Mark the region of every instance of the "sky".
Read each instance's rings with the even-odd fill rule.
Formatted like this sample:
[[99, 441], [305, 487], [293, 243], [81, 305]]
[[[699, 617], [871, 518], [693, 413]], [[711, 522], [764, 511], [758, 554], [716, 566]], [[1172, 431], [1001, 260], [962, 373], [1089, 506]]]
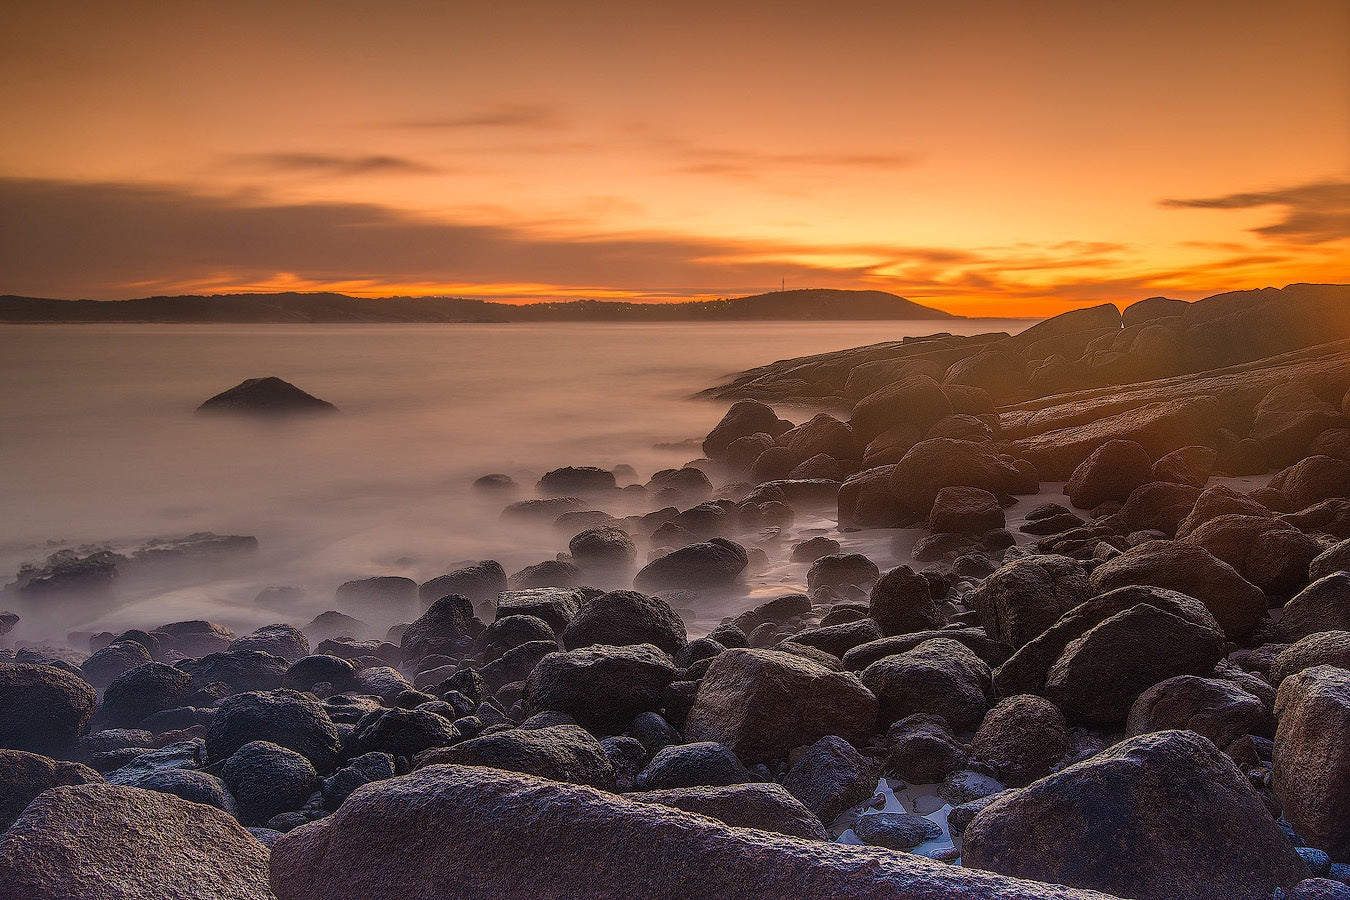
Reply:
[[1160, 295], [1191, 299], [1227, 290], [1350, 279], [1350, 3], [1345, 0], [1084, 2], [1080, 0], [835, 0], [824, 2], [451, 2], [330, 0], [74, 3], [3, 4], [0, 33], [0, 293], [104, 300], [158, 294], [331, 289], [359, 295], [453, 295], [517, 301], [572, 298], [703, 299], [809, 287], [880, 289], [959, 314], [1027, 316]]

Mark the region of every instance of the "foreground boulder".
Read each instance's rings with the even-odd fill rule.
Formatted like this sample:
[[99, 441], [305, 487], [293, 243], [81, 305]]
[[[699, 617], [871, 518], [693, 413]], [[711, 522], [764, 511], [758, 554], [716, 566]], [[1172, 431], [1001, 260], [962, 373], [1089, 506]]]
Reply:
[[51, 900], [88, 900], [97, 896], [130, 900], [191, 900], [207, 895], [220, 900], [272, 900], [274, 895], [268, 886], [268, 853], [265, 847], [227, 814], [209, 806], [180, 799], [169, 794], [107, 784], [57, 787], [39, 796], [0, 839], [0, 894], [6, 897]]
[[294, 385], [274, 376], [248, 379], [233, 387], [204, 401], [197, 409], [197, 413], [218, 413], [272, 416], [338, 412], [337, 407], [308, 393]]
[[964, 831], [963, 864], [972, 868], [1103, 891], [1140, 900], [1268, 900], [1276, 887], [1290, 888], [1308, 873], [1304, 864], [1237, 767], [1207, 739], [1188, 731], [1168, 731], [1132, 738], [1012, 794], [997, 799], [977, 815]]
[[832, 671], [803, 657], [771, 650], [731, 649], [716, 657], [705, 674], [685, 723], [685, 737], [692, 741], [712, 740], [728, 746], [747, 764], [783, 759], [795, 747], [811, 744], [828, 735], [836, 735], [858, 746], [866, 741], [875, 727], [878, 705], [876, 697], [852, 674]]
[[33, 799], [44, 791], [57, 786], [96, 783], [104, 780], [102, 775], [87, 766], [77, 763], [57, 761], [37, 754], [11, 750], [0, 750], [0, 832], [4, 831], [24, 810]]
[[59, 756], [84, 732], [94, 711], [95, 693], [93, 687], [76, 675], [52, 666], [21, 663], [0, 663], [0, 748], [23, 750], [50, 756]]
[[[435, 766], [368, 787], [349, 798], [334, 815], [288, 833], [273, 846], [271, 882], [281, 900], [427, 900], [449, 897], [492, 896], [519, 898], [574, 897], [717, 898], [814, 897], [926, 900], [967, 897], [988, 900], [1104, 900], [1100, 894], [1006, 879], [888, 852], [728, 827], [708, 818], [653, 803], [635, 803], [590, 789], [482, 768]], [[418, 840], [430, 832], [435, 840]]]
[[1317, 666], [1287, 677], [1278, 688], [1276, 712], [1278, 719], [1275, 746], [1274, 788], [1290, 824], [1313, 845], [1341, 861], [1350, 856], [1350, 729], [1350, 671], [1332, 666]]

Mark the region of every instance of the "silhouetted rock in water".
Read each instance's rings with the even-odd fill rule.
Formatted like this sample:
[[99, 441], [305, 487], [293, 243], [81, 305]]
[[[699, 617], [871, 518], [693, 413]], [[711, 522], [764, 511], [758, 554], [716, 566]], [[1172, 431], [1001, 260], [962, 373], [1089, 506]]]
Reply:
[[44, 791], [57, 786], [104, 782], [103, 776], [84, 764], [57, 761], [41, 755], [15, 750], [0, 750], [0, 834], [15, 821], [34, 798]]
[[165, 794], [116, 785], [90, 784], [58, 787], [39, 796], [0, 839], [0, 883], [8, 896], [70, 900], [85, 900], [92, 897], [134, 897], [187, 898], [198, 895], [205, 885], [219, 900], [269, 900], [274, 896], [268, 886], [268, 854], [266, 848], [237, 822], [220, 810]]
[[264, 416], [287, 416], [300, 414], [335, 413], [339, 410], [332, 404], [311, 395], [292, 384], [275, 376], [247, 379], [238, 385], [208, 399], [198, 407], [197, 413], [219, 413]]
[[18, 570], [15, 581], [5, 586], [5, 593], [14, 592], [25, 598], [43, 598], [64, 594], [97, 594], [110, 592], [118, 575], [119, 565], [125, 564], [127, 557], [109, 550], [102, 550], [84, 555], [72, 550], [62, 550], [50, 555], [42, 566], [24, 565]]
[[583, 466], [581, 467], [566, 467], [553, 470], [542, 476], [537, 485], [540, 492], [547, 496], [562, 497], [571, 497], [589, 494], [607, 494], [616, 490], [617, 486], [613, 472], [595, 467]]
[[198, 564], [222, 560], [239, 555], [255, 553], [258, 548], [257, 537], [242, 535], [220, 535], [210, 532], [197, 532], [179, 538], [155, 539], [148, 541], [131, 554], [132, 562], [145, 565], [170, 565], [184, 563]]
[[968, 867], [1104, 891], [1145, 900], [1206, 900], [1216, 897], [1267, 900], [1276, 887], [1291, 887], [1307, 874], [1306, 867], [1239, 770], [1207, 739], [1187, 731], [1168, 731], [1132, 738], [996, 801], [977, 814], [963, 833], [963, 864]]
[[339, 603], [356, 607], [364, 607], [387, 616], [393, 616], [395, 621], [403, 621], [415, 610], [418, 596], [418, 584], [411, 579], [400, 576], [377, 576], [345, 582], [337, 588], [335, 596]]
[[497, 494], [512, 494], [519, 491], [519, 485], [511, 476], [500, 473], [494, 473], [481, 476], [473, 481], [473, 486], [478, 492]]
[[[332, 817], [289, 833], [274, 845], [271, 881], [281, 900], [426, 900], [440, 897], [485, 895], [518, 897], [585, 896], [600, 890], [614, 896], [648, 897], [703, 896], [741, 900], [752, 897], [977, 897], [992, 900], [1096, 900], [1102, 895], [1000, 878], [895, 853], [739, 829], [656, 803], [636, 803], [589, 788], [478, 767], [431, 767], [368, 787], [349, 799]], [[429, 817], [437, 823], [437, 841], [417, 841]], [[549, 835], [548, 867], [540, 869], [539, 835]]]

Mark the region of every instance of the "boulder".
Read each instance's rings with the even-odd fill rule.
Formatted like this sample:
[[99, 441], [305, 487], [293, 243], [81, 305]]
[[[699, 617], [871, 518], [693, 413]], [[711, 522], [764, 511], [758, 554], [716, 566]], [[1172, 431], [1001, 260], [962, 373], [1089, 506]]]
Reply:
[[299, 691], [310, 691], [316, 684], [327, 683], [336, 691], [345, 691], [350, 686], [357, 671], [355, 665], [347, 660], [328, 655], [312, 655], [298, 660], [288, 667], [281, 681], [281, 687]]
[[293, 662], [309, 655], [310, 649], [308, 638], [298, 629], [288, 624], [275, 624], [262, 627], [248, 635], [238, 638], [229, 645], [229, 651], [247, 650], [263, 652]]
[[589, 466], [573, 467], [569, 466], [549, 471], [540, 478], [537, 487], [541, 494], [546, 496], [567, 497], [611, 493], [617, 489], [617, 483], [613, 472], [599, 468]]
[[877, 761], [861, 754], [845, 740], [832, 734], [820, 739], [802, 751], [783, 779], [783, 787], [813, 813], [828, 827], [845, 811], [876, 794], [881, 768]]
[[[281, 900], [412, 900], [468, 896], [528, 898], [596, 895], [662, 898], [702, 896], [740, 900], [753, 897], [883, 897], [905, 900], [944, 897], [976, 897], [992, 900], [1103, 900], [1102, 895], [1000, 878], [876, 849], [853, 847], [729, 827], [712, 819], [652, 803], [636, 803], [587, 788], [487, 768], [435, 766], [370, 786], [349, 798], [334, 815], [288, 833], [272, 847], [272, 884]], [[547, 868], [540, 866], [540, 835], [547, 835]], [[415, 840], [434, 827], [437, 840]]]
[[125, 773], [121, 770], [109, 773], [108, 782], [174, 796], [184, 800], [213, 807], [237, 818], [237, 807], [233, 797], [220, 779], [210, 773], [188, 768], [162, 768], [133, 774]]
[[840, 486], [837, 501], [838, 522], [841, 528], [882, 528], [899, 527], [914, 521], [916, 516], [904, 508], [890, 487], [894, 464], [872, 467], [848, 477]]
[[225, 684], [234, 692], [271, 690], [280, 687], [288, 667], [287, 660], [268, 653], [250, 650], [234, 650], [206, 655], [199, 659], [180, 660], [177, 667], [191, 675], [194, 686], [200, 689], [212, 684]]
[[44, 791], [59, 786], [97, 783], [104, 781], [103, 776], [88, 766], [78, 763], [59, 761], [40, 755], [16, 750], [0, 750], [0, 833], [8, 828], [23, 812], [32, 800]]
[[910, 852], [924, 842], [942, 838], [944, 833], [942, 826], [935, 821], [917, 814], [880, 812], [861, 816], [852, 827], [854, 834], [866, 845], [883, 847], [900, 852]]
[[1217, 459], [1217, 452], [1212, 448], [1201, 446], [1179, 448], [1160, 457], [1153, 465], [1151, 481], [1178, 483], [1198, 488], [1204, 488], [1214, 470]]
[[970, 755], [989, 767], [999, 782], [1009, 787], [1021, 788], [1048, 774], [1070, 749], [1070, 736], [1067, 722], [1062, 712], [1051, 702], [1035, 695], [1019, 694], [1002, 700], [986, 714], [971, 743]]
[[420, 603], [425, 607], [446, 596], [455, 595], [466, 597], [474, 604], [484, 605], [493, 603], [500, 593], [507, 590], [507, 575], [500, 563], [494, 560], [481, 560], [425, 582], [418, 589]]
[[736, 617], [732, 623], [747, 634], [764, 623], [782, 624], [796, 618], [811, 615], [813, 608], [811, 600], [806, 594], [788, 594], [766, 601]]
[[310, 761], [320, 773], [333, 771], [341, 748], [337, 730], [321, 706], [311, 696], [284, 689], [271, 691], [249, 692], [234, 695], [222, 701], [205, 737], [206, 750], [213, 760], [226, 760], [245, 744], [255, 741], [268, 741], [299, 753]]
[[953, 734], [945, 720], [940, 716], [924, 713], [914, 713], [892, 724], [887, 734], [888, 767], [902, 779], [913, 784], [936, 784], [942, 782], [948, 775], [965, 767], [969, 760], [967, 749]]
[[622, 733], [640, 712], [661, 710], [666, 687], [676, 678], [677, 670], [669, 657], [653, 644], [620, 647], [598, 646], [547, 654], [536, 664], [526, 680], [523, 701], [527, 716], [545, 710], [561, 711], [573, 716], [580, 725], [597, 736]]
[[891, 475], [891, 488], [901, 505], [918, 517], [927, 518], [930, 514], [937, 496], [943, 488], [955, 486], [981, 488], [1002, 499], [1018, 493], [1035, 493], [1036, 485], [1014, 463], [1011, 457], [998, 454], [990, 445], [945, 438], [935, 438], [918, 443], [895, 465]]
[[1267, 900], [1277, 887], [1290, 888], [1306, 874], [1306, 867], [1239, 770], [1208, 740], [1189, 731], [1167, 731], [1131, 738], [1010, 795], [999, 798], [975, 816], [963, 832], [963, 864], [971, 868], [1102, 891], [1143, 900], [1208, 900], [1217, 896], [1239, 900]]
[[1276, 704], [1277, 728], [1275, 737], [1273, 787], [1289, 822], [1312, 846], [1326, 851], [1333, 859], [1341, 860], [1350, 855], [1350, 739], [1350, 671], [1332, 666], [1315, 666], [1285, 678], [1279, 687]]
[[603, 746], [591, 735], [576, 725], [561, 724], [540, 728], [515, 728], [496, 732], [469, 739], [450, 747], [428, 750], [416, 759], [416, 768], [435, 765], [481, 766], [533, 775], [555, 781], [589, 785], [604, 790], [614, 790], [616, 785], [615, 770]]
[[862, 684], [875, 695], [879, 704], [878, 724], [883, 727], [914, 713], [925, 712], [940, 716], [957, 731], [974, 729], [983, 718], [995, 696], [990, 669], [982, 660], [962, 644], [942, 638], [934, 638], [909, 651], [884, 658], [866, 667], [861, 676]]
[[1309, 579], [1315, 581], [1332, 573], [1350, 571], [1350, 540], [1342, 540], [1325, 550], [1314, 559], [1309, 568]]
[[1065, 491], [1074, 507], [1082, 509], [1092, 509], [1108, 501], [1125, 502], [1135, 489], [1154, 480], [1153, 473], [1153, 462], [1141, 444], [1127, 440], [1109, 440], [1102, 444], [1075, 468], [1065, 487]]
[[562, 645], [569, 650], [599, 644], [618, 646], [642, 644], [652, 644], [674, 657], [685, 646], [687, 639], [684, 622], [665, 600], [632, 591], [611, 591], [585, 602], [561, 634]]
[[395, 757], [411, 758], [426, 750], [451, 745], [463, 736], [448, 719], [424, 709], [376, 709], [362, 716], [345, 740], [346, 756], [353, 757], [375, 752], [385, 753]]
[[[854, 647], [880, 639], [882, 634], [876, 622], [868, 618], [864, 617], [853, 621], [803, 630], [792, 635], [789, 642], [799, 647], [809, 647], [819, 650], [836, 658], [842, 657], [846, 652]], [[794, 649], [786, 652], [798, 652]]]
[[1275, 474], [1266, 489], [1259, 492], [1259, 500], [1272, 508], [1289, 512], [1301, 510], [1328, 499], [1346, 497], [1350, 492], [1350, 462], [1325, 456], [1309, 456]]
[[1249, 436], [1262, 444], [1270, 460], [1276, 465], [1287, 465], [1302, 459], [1312, 440], [1324, 431], [1344, 424], [1338, 403], [1334, 406], [1319, 396], [1313, 386], [1305, 382], [1294, 382], [1277, 385], [1256, 404]]
[[221, 779], [235, 799], [238, 819], [245, 825], [262, 825], [279, 813], [300, 810], [318, 786], [318, 778], [314, 766], [304, 756], [268, 741], [254, 741], [240, 747], [225, 762], [221, 771]]
[[1333, 631], [1315, 632], [1300, 639], [1279, 652], [1269, 672], [1269, 682], [1278, 688], [1284, 679], [1308, 668], [1323, 665], [1328, 665], [1350, 670], [1350, 631]]
[[840, 591], [853, 587], [868, 591], [875, 584], [879, 577], [878, 567], [862, 554], [852, 553], [839, 553], [823, 556], [814, 561], [807, 573], [807, 585], [809, 594], [825, 589]]
[[1307, 586], [1310, 563], [1322, 550], [1316, 540], [1279, 519], [1259, 516], [1221, 515], [1201, 525], [1184, 538], [1185, 542], [1202, 547], [1214, 556], [1233, 567], [1241, 576], [1268, 594], [1277, 597], [1288, 597]]
[[62, 756], [85, 731], [94, 711], [95, 690], [78, 676], [53, 666], [0, 662], [0, 748], [22, 750], [49, 756]]
[[579, 590], [562, 588], [536, 588], [531, 590], [502, 592], [497, 599], [496, 618], [500, 619], [514, 615], [531, 615], [543, 620], [557, 633], [561, 633], [576, 614], [582, 602], [583, 595]]
[[829, 837], [820, 820], [780, 785], [770, 782], [727, 785], [701, 786], [644, 791], [624, 794], [624, 799], [635, 802], [660, 804], [715, 819], [733, 827], [755, 829], [810, 840], [829, 841]]
[[1168, 536], [1176, 535], [1183, 520], [1191, 512], [1201, 493], [1200, 489], [1189, 485], [1167, 482], [1153, 481], [1141, 486], [1131, 493], [1123, 506], [1114, 514], [1099, 520], [1100, 524], [1113, 528], [1117, 533], [1124, 534], [1148, 530], [1159, 531]]
[[1273, 628], [1277, 640], [1291, 643], [1318, 632], [1335, 630], [1350, 631], [1350, 573], [1338, 571], [1319, 579], [1306, 587], [1285, 604], [1280, 618]]
[[880, 628], [882, 636], [901, 635], [940, 627], [946, 622], [933, 599], [928, 579], [916, 573], [909, 566], [900, 566], [885, 573], [873, 586], [869, 596], [868, 615]]
[[1131, 707], [1126, 723], [1127, 734], [1133, 735], [1184, 728], [1206, 737], [1220, 748], [1227, 748], [1236, 738], [1259, 731], [1267, 713], [1262, 702], [1231, 681], [1182, 675], [1163, 680], [1144, 691]]
[[131, 728], [152, 714], [163, 710], [181, 707], [194, 690], [192, 676], [178, 668], [162, 663], [150, 663], [131, 670], [117, 677], [104, 691], [103, 702], [97, 713], [97, 721], [105, 727], [118, 728]]
[[1242, 577], [1233, 567], [1217, 558], [1204, 548], [1184, 541], [1155, 540], [1141, 543], [1097, 567], [1090, 577], [1091, 587], [1099, 594], [1129, 585], [1150, 585], [1175, 591], [1199, 599], [1213, 615], [1229, 639], [1239, 641], [1245, 639], [1266, 616], [1267, 600], [1261, 590]]
[[663, 590], [694, 590], [726, 588], [734, 584], [748, 564], [748, 556], [743, 546], [725, 539], [715, 537], [706, 542], [690, 544], [655, 559], [642, 568], [634, 578], [635, 589], [648, 593], [654, 593]]
[[1193, 500], [1192, 507], [1176, 527], [1175, 536], [1179, 539], [1184, 538], [1205, 523], [1222, 515], [1239, 515], [1269, 518], [1272, 514], [1270, 509], [1248, 495], [1240, 492], [1226, 485], [1216, 484], [1205, 489]]
[[98, 689], [106, 688], [116, 677], [132, 669], [153, 661], [149, 650], [140, 642], [129, 640], [117, 640], [94, 653], [79, 667], [84, 680]]
[[581, 584], [582, 578], [580, 568], [568, 560], [550, 559], [526, 567], [508, 576], [507, 582], [509, 590], [526, 590], [538, 587], [573, 587]]
[[703, 453], [712, 459], [723, 459], [730, 444], [740, 438], [762, 432], [775, 437], [791, 429], [791, 423], [780, 420], [772, 408], [759, 401], [746, 399], [735, 402], [721, 420], [706, 437], [702, 445]]
[[403, 632], [400, 643], [402, 658], [408, 661], [416, 661], [433, 654], [456, 655], [467, 649], [472, 640], [482, 629], [482, 623], [475, 617], [472, 602], [467, 598], [457, 595], [447, 595], [433, 602], [429, 608]]
[[751, 773], [729, 748], [712, 741], [697, 741], [689, 743], [668, 745], [657, 752], [635, 780], [634, 786], [640, 790], [741, 784], [760, 780]]
[[326, 778], [322, 779], [320, 787], [326, 809], [335, 811], [347, 797], [359, 787], [371, 782], [393, 777], [395, 773], [395, 759], [388, 753], [372, 752], [355, 757], [349, 760], [347, 764]]
[[569, 552], [576, 564], [584, 570], [626, 569], [632, 565], [636, 558], [636, 546], [631, 536], [625, 531], [617, 527], [603, 526], [585, 530], [572, 537], [568, 544]]
[[713, 740], [728, 746], [747, 765], [784, 759], [795, 747], [813, 743], [826, 735], [837, 735], [854, 744], [864, 744], [876, 726], [877, 698], [852, 674], [833, 671], [799, 656], [770, 650], [730, 649], [715, 658], [704, 675], [683, 730], [688, 741]]
[[1016, 648], [1023, 646], [1048, 628], [1066, 612], [1092, 596], [1092, 587], [1081, 565], [1071, 558], [1055, 555], [1033, 555], [1014, 559], [980, 582], [967, 603], [977, 612], [989, 638]]
[[207, 399], [195, 411], [200, 414], [239, 414], [270, 417], [313, 414], [329, 414], [338, 412], [337, 407], [308, 393], [294, 385], [278, 377], [270, 376], [248, 379], [229, 389]]
[[366, 609], [404, 621], [403, 617], [411, 614], [416, 606], [418, 594], [418, 584], [411, 579], [399, 576], [379, 576], [345, 582], [336, 589], [336, 600], [344, 606]]
[[986, 490], [975, 487], [952, 486], [942, 488], [937, 494], [928, 517], [928, 528], [935, 533], [952, 533], [978, 535], [994, 529], [1002, 528], [1006, 523], [1003, 509], [995, 495]]
[[938, 637], [956, 641], [967, 647], [992, 668], [1000, 665], [1012, 655], [1012, 649], [1007, 645], [989, 638], [982, 627], [964, 627], [929, 630], [888, 637], [856, 647], [846, 653], [842, 661], [845, 669], [852, 671], [860, 671], [882, 658], [911, 650], [927, 640]]

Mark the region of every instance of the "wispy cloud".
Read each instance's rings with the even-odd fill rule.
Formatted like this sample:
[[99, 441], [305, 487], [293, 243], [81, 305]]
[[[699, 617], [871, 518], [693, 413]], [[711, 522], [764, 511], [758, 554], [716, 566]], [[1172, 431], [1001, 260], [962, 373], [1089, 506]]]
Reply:
[[777, 174], [786, 169], [798, 172], [805, 170], [848, 170], [874, 172], [891, 172], [911, 168], [919, 163], [919, 158], [912, 154], [795, 153], [777, 153], [738, 149], [703, 147], [673, 142], [668, 149], [681, 161], [674, 170], [686, 174], [722, 177], [740, 180], [756, 180], [771, 174]]
[[439, 130], [522, 129], [555, 130], [565, 127], [565, 121], [558, 110], [549, 105], [537, 103], [506, 103], [482, 107], [469, 111], [429, 117], [400, 120], [394, 124], [404, 128]]
[[1269, 207], [1280, 207], [1280, 218], [1273, 223], [1252, 229], [1256, 233], [1268, 238], [1296, 244], [1318, 244], [1350, 238], [1350, 180], [1329, 179], [1292, 186], [1262, 191], [1232, 193], [1215, 197], [1187, 199], [1164, 199], [1160, 205], [1170, 208], [1241, 210]]
[[273, 172], [342, 177], [370, 175], [423, 175], [440, 173], [441, 169], [408, 158], [389, 155], [345, 155], [322, 153], [281, 152], [237, 155], [227, 158], [227, 164], [234, 167]]

